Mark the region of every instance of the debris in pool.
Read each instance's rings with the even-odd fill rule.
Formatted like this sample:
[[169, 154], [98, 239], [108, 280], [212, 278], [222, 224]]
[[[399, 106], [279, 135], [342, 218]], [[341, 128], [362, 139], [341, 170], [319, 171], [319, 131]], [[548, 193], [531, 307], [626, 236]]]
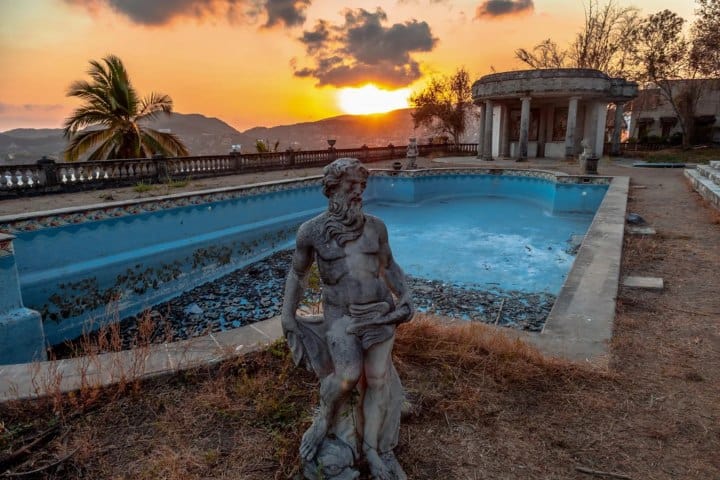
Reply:
[[198, 303], [193, 303], [189, 305], [184, 309], [184, 313], [188, 315], [201, 315], [205, 312], [196, 304]]
[[[150, 337], [151, 342], [165, 342], [169, 330], [174, 341], [236, 328], [279, 315], [281, 307], [282, 285], [292, 257], [292, 251], [281, 251], [251, 265], [185, 292], [173, 299], [160, 305], [153, 306], [151, 310], [162, 314], [161, 318], [155, 318], [155, 330]], [[498, 282], [474, 285], [409, 276], [407, 280], [417, 312], [452, 317], [472, 321], [494, 322], [501, 302], [503, 306], [498, 325], [533, 331], [540, 331], [556, 297], [546, 292], [532, 293], [500, 289]], [[124, 348], [129, 348], [138, 334], [138, 318], [130, 317], [120, 321], [120, 332]], [[320, 300], [319, 292], [309, 290], [304, 301], [311, 310]], [[59, 356], [71, 354], [71, 349], [65, 353], [58, 351]], [[73, 341], [79, 343], [81, 339]]]

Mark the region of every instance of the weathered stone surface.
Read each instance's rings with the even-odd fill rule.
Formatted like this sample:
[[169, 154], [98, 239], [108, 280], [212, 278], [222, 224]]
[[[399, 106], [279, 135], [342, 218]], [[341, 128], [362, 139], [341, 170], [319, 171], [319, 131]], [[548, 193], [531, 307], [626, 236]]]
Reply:
[[645, 227], [631, 226], [627, 227], [627, 229], [628, 234], [639, 235], [654, 235], [657, 233], [655, 229], [651, 227]]
[[662, 290], [664, 287], [664, 283], [662, 278], [654, 277], [630, 276], [626, 276], [623, 280], [622, 285], [626, 287], [635, 288], [649, 289], [654, 290]]
[[[311, 425], [302, 437], [300, 451], [306, 479], [351, 479], [360, 476], [354, 462], [364, 455], [374, 480], [403, 480], [407, 478], [393, 452], [398, 442], [401, 413], [404, 395], [400, 380], [392, 362], [391, 354], [396, 325], [410, 320], [414, 311], [402, 269], [393, 261], [385, 226], [381, 219], [362, 213], [362, 196], [368, 173], [357, 159], [341, 158], [324, 168], [323, 192], [329, 199], [329, 210], [303, 224], [298, 231], [291, 269], [287, 277], [282, 315], [283, 330], [296, 364], [303, 363], [317, 374], [320, 381], [320, 403]], [[297, 313], [305, 288], [305, 281], [314, 262], [318, 265], [320, 279], [323, 286], [323, 315], [303, 316]], [[326, 465], [334, 465], [329, 472]]]

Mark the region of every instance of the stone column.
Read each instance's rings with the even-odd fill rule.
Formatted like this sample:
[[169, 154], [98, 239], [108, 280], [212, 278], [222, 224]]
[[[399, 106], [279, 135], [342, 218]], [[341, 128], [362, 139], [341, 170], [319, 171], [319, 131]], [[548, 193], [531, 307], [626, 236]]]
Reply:
[[614, 156], [620, 156], [620, 140], [622, 128], [623, 120], [624, 106], [624, 102], [615, 102], [615, 109], [614, 128], [612, 136], [611, 150], [610, 154]]
[[547, 125], [546, 127], [547, 119], [547, 107], [540, 107], [539, 114], [538, 138], [537, 143], [537, 157], [545, 157], [545, 144], [547, 140], [546, 133]]
[[492, 147], [493, 125], [493, 104], [492, 100], [485, 100], [485, 108], [483, 149], [483, 153], [482, 158], [487, 161], [492, 161]]
[[579, 97], [575, 96], [570, 97], [568, 108], [568, 114], [566, 127], [565, 150], [565, 154], [566, 158], [573, 158], [575, 153], [576, 128], [578, 104]]
[[13, 236], [0, 233], [0, 293], [0, 346], [0, 365], [7, 364], [31, 362], [37, 360], [46, 360], [45, 341], [41, 315], [36, 311], [23, 307], [18, 271], [15, 260], [13, 245]]
[[500, 157], [504, 157], [506, 158], [510, 156], [510, 106], [506, 104], [501, 107], [501, 120], [500, 143]]
[[520, 126], [518, 156], [517, 161], [526, 161], [528, 156], [528, 141], [529, 135], [530, 113], [530, 105], [531, 97], [527, 96], [521, 98], [521, 113]]
[[485, 133], [485, 117], [484, 113], [486, 108], [481, 104], [479, 114], [479, 130], [477, 148], [477, 158], [481, 159], [483, 156], [484, 149], [483, 149]]

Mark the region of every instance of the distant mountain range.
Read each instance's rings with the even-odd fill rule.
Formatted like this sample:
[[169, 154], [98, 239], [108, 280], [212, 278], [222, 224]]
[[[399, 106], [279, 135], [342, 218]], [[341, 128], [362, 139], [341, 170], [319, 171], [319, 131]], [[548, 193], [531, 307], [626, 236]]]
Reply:
[[[420, 139], [427, 137], [428, 133], [422, 129], [414, 130], [410, 109], [402, 109], [383, 114], [365, 115], [344, 115], [323, 119], [318, 121], [271, 127], [256, 127], [240, 132], [218, 118], [207, 117], [200, 114], [185, 114], [177, 113], [159, 118], [151, 122], [153, 128], [169, 131], [178, 135], [186, 144], [192, 155], [227, 154], [233, 145], [242, 144], [242, 151], [248, 153], [256, 151], [255, 145], [257, 140], [265, 140], [271, 147], [279, 141], [279, 150], [284, 150], [292, 145], [305, 150], [328, 149], [327, 139], [336, 139], [335, 148], [352, 148], [364, 145], [372, 146], [406, 145], [409, 137], [416, 136]], [[20, 128], [0, 133], [0, 164], [33, 163], [45, 155], [60, 160], [66, 144], [61, 129], [40, 129]]]

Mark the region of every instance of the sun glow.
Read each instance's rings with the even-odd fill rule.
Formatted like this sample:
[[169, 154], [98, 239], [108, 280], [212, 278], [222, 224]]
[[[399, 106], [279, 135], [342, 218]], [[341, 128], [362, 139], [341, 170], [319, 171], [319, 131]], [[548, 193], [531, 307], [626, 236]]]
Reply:
[[348, 114], [365, 114], [382, 113], [394, 110], [409, 107], [408, 98], [410, 95], [410, 90], [406, 88], [395, 90], [383, 90], [371, 84], [358, 88], [344, 88], [338, 92], [338, 102], [341, 109]]

